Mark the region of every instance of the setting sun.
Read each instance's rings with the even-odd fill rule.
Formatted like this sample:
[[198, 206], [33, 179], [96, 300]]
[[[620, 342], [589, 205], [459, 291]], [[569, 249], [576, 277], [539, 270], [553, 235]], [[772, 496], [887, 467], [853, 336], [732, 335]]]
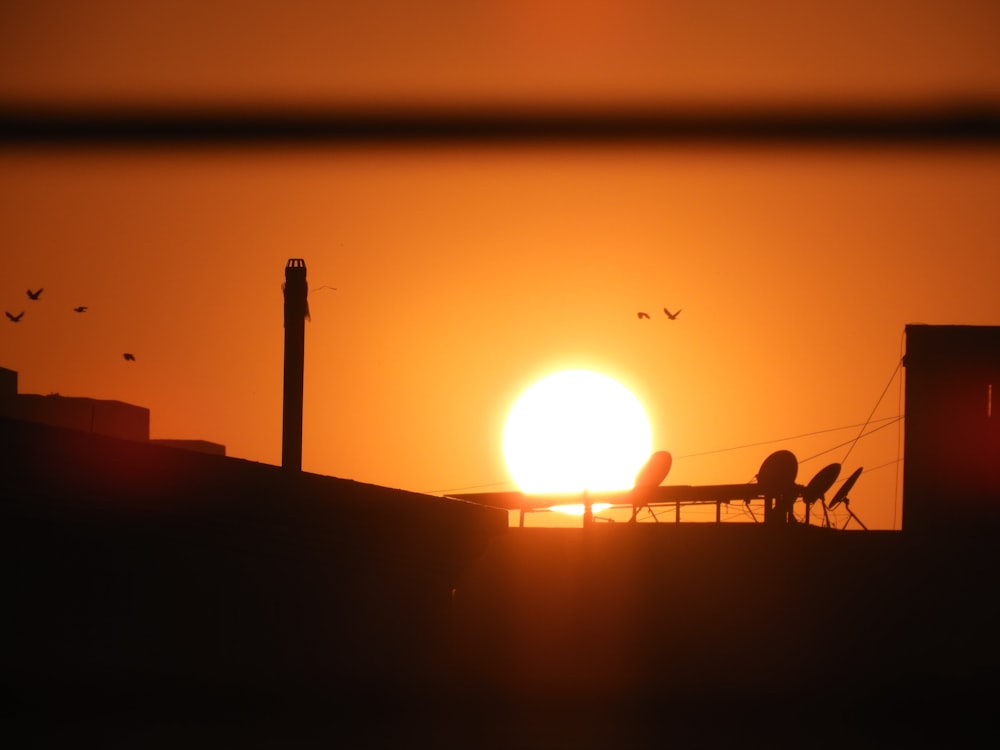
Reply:
[[631, 392], [612, 378], [588, 370], [567, 370], [545, 377], [527, 389], [519, 398], [509, 413], [504, 431], [503, 450], [509, 472], [521, 490], [530, 493], [565, 493], [631, 489], [637, 472], [650, 454], [652, 439], [650, 427], [642, 405]]

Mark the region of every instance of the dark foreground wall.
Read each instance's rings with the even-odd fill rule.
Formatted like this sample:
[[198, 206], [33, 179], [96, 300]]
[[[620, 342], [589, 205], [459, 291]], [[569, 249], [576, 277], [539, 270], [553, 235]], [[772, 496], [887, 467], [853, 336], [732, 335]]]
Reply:
[[994, 715], [1000, 659], [999, 619], [995, 603], [998, 554], [992, 536], [939, 539], [931, 543], [896, 532], [839, 531], [806, 526], [617, 524], [581, 529], [512, 529], [469, 567], [456, 597], [456, 646], [467, 691], [479, 705], [502, 705], [526, 723], [552, 715], [565, 717], [564, 726], [610, 728], [610, 738], [732, 744], [841, 747], [859, 740], [883, 746], [937, 737], [954, 740]]
[[141, 711], [172, 703], [219, 711], [316, 701], [328, 707], [372, 705], [440, 692], [447, 674], [453, 589], [467, 564], [485, 550], [491, 537], [506, 530], [507, 513], [469, 504], [314, 475], [290, 473], [277, 467], [10, 420], [0, 420], [0, 586], [5, 600], [0, 639], [0, 673], [7, 705], [53, 717], [115, 709]]
[[415, 747], [899, 746], [933, 738], [951, 743], [988, 725], [996, 701], [1000, 646], [995, 599], [998, 552], [992, 528], [931, 536], [762, 525], [617, 524], [586, 529], [506, 529], [506, 511], [181, 450], [0, 419], [0, 582], [5, 608], [0, 624], [0, 675], [5, 713], [24, 731], [57, 733], [59, 742], [95, 740], [103, 746], [320, 746]]

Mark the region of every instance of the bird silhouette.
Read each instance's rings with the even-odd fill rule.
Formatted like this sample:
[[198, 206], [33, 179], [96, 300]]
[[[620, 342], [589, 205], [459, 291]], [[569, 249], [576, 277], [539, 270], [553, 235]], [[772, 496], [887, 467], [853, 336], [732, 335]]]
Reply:
[[38, 290], [34, 292], [28, 289], [26, 293], [30, 300], [38, 300], [40, 296], [43, 291], [43, 288], [39, 288]]
[[87, 306], [78, 306], [74, 308], [74, 312], [82, 313], [87, 311]]
[[671, 313], [668, 309], [664, 307], [663, 309], [665, 313], [670, 320], [675, 320], [682, 310], [679, 309], [676, 313]]
[[8, 319], [15, 323], [20, 322], [20, 321], [24, 313], [23, 311], [15, 316], [9, 312], [5, 312]]
[[133, 354], [127, 352], [123, 354], [123, 356], [126, 361], [135, 361], [135, 358]]
[[639, 311], [636, 316], [640, 319], [649, 319], [650, 317], [648, 313]]

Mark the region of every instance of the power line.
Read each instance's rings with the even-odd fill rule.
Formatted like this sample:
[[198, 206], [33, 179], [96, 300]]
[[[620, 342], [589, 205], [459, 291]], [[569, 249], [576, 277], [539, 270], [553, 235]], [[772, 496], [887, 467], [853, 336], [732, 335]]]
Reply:
[[[698, 457], [737, 450], [790, 441], [832, 432], [866, 426], [871, 423], [890, 421], [897, 421], [902, 418], [897, 415], [874, 420], [870, 419], [864, 423], [860, 423], [810, 432], [792, 436], [757, 442], [696, 453], [675, 456], [674, 460]], [[834, 447], [842, 447], [846, 442]]]
[[892, 383], [895, 379], [902, 366], [903, 359], [899, 358], [895, 367], [881, 394], [873, 407], [869, 417], [862, 427], [861, 431], [855, 440], [850, 446], [841, 463], [845, 464], [857, 440], [860, 439], [864, 431]]
[[[848, 445], [852, 448], [860, 439], [869, 436], [903, 420], [903, 417], [893, 417], [891, 422], [887, 423], [866, 432], [860, 434], [851, 440], [839, 444], [813, 455], [799, 461], [799, 463], [804, 463]], [[840, 463], [846, 463], [846, 458]]]
[[903, 458], [897, 458], [890, 461], [877, 465], [866, 470], [866, 472], [870, 474], [871, 472], [891, 466], [895, 466], [902, 462]]

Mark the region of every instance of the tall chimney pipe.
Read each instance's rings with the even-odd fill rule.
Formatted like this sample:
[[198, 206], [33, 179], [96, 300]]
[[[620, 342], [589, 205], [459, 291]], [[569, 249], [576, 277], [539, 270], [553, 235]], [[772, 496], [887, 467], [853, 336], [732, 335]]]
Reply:
[[284, 301], [284, 355], [283, 402], [282, 468], [301, 471], [302, 445], [304, 352], [304, 335], [305, 321], [309, 316], [307, 296], [306, 265], [303, 259], [293, 258], [288, 260], [285, 270], [285, 281], [283, 285]]

